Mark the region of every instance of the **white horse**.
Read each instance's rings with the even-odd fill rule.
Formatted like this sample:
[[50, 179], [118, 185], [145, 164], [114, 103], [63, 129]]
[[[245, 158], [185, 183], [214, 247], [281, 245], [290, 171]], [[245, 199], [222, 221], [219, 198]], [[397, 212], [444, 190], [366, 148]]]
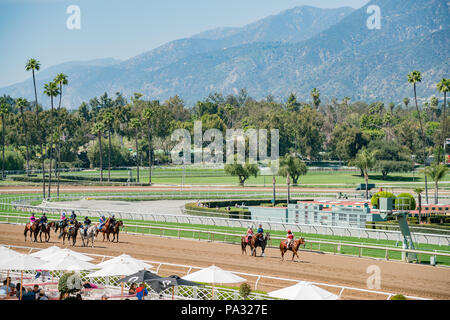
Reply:
[[[97, 226], [93, 225], [86, 229], [88, 230], [80, 230], [80, 234], [83, 244], [83, 246], [88, 246], [89, 244], [89, 240], [91, 240], [91, 247], [94, 247], [94, 240], [96, 236], [97, 232]], [[86, 235], [85, 237], [85, 232], [86, 231]], [[86, 238], [86, 242], [85, 244], [85, 240]]]

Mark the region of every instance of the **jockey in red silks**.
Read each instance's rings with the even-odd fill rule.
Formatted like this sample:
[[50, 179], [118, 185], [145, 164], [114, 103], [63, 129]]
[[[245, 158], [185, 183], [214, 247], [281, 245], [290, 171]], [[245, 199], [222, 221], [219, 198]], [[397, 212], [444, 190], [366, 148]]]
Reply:
[[294, 239], [294, 236], [292, 232], [290, 231], [292, 230], [288, 230], [287, 233], [286, 247], [289, 248], [291, 244]]
[[247, 242], [246, 240], [247, 244], [248, 242], [251, 238], [253, 235], [253, 229], [250, 225], [247, 231], [246, 238]]

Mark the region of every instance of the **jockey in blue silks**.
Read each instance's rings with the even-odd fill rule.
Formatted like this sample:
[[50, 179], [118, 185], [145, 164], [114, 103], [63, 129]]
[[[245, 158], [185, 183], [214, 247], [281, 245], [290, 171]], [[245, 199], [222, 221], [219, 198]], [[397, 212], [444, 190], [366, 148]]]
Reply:
[[106, 222], [106, 220], [105, 216], [101, 216], [99, 220], [99, 224], [98, 228], [100, 231]]

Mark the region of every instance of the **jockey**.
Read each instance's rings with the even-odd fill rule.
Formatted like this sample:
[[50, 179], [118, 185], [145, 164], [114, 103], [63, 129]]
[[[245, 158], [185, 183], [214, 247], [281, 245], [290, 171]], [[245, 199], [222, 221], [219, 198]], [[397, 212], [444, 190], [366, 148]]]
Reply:
[[70, 217], [71, 220], [75, 220], [77, 216], [73, 210], [72, 213]]
[[116, 222], [115, 215], [112, 215], [110, 219], [110, 228], [111, 230], [114, 226]]
[[106, 220], [105, 216], [101, 216], [99, 220], [99, 224], [98, 229], [101, 230], [103, 226], [106, 222]]
[[60, 227], [62, 227], [66, 221], [67, 218], [66, 217], [65, 211], [64, 213], [63, 211], [60, 217], [60, 221], [59, 224], [60, 222]]
[[39, 224], [41, 225], [45, 225], [46, 227], [46, 225], [48, 221], [48, 220], [45, 213], [43, 213], [43, 214], [39, 220]]
[[34, 213], [32, 213], [29, 219], [30, 221], [30, 226], [31, 226], [35, 223], [36, 219], [34, 215]]
[[249, 228], [248, 228], [246, 236], [247, 242], [250, 240], [253, 235], [253, 229], [250, 225]]
[[87, 230], [89, 227], [91, 223], [91, 220], [86, 216], [83, 223], [84, 225], [84, 234], [86, 237], [87, 233]]
[[259, 224], [259, 226], [257, 230], [257, 233], [261, 233], [259, 234], [263, 235], [264, 231], [262, 227], [262, 224]]
[[294, 238], [294, 236], [292, 232], [290, 231], [292, 230], [288, 230], [287, 233], [287, 239], [286, 244], [287, 248], [289, 248]]

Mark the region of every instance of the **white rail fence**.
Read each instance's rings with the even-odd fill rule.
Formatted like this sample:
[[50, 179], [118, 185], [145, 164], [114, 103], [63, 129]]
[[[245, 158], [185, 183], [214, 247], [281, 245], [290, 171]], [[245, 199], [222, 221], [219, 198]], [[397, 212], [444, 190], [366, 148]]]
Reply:
[[[388, 301], [395, 293], [386, 292], [324, 283], [307, 281], [328, 290], [338, 295], [339, 299], [342, 299], [344, 293], [350, 296], [359, 295], [370, 296], [374, 299], [384, 296]], [[161, 293], [160, 297], [170, 298], [174, 295], [176, 299], [201, 300], [210, 300], [212, 293], [212, 287], [206, 285], [202, 287], [174, 287], [174, 294], [170, 288]], [[253, 290], [258, 290], [258, 285], [264, 285], [265, 280], [269, 282], [265, 285], [274, 287], [273, 280], [278, 281], [276, 287], [281, 288], [281, 283], [286, 282], [291, 285], [297, 283], [300, 279], [283, 278], [228, 270], [248, 280], [247, 283], [254, 284]], [[199, 270], [203, 267], [162, 262], [158, 261], [144, 260], [145, 262], [156, 266], [152, 271], [158, 274], [163, 274], [172, 273], [174, 269], [181, 270], [187, 270], [186, 274], [182, 274], [181, 276], [189, 274], [194, 270]], [[94, 283], [105, 286], [115, 288], [119, 293], [120, 287], [118, 280], [122, 277], [103, 277], [89, 278], [86, 276], [89, 272], [80, 272], [82, 280], [88, 280]], [[214, 287], [214, 299], [221, 300], [240, 300], [244, 299], [237, 290], [226, 288]], [[247, 298], [247, 300], [278, 300], [267, 295], [252, 292]], [[14, 249], [24, 249], [31, 253], [35, 251], [43, 249], [39, 248], [9, 245], [2, 245]], [[114, 257], [83, 252], [82, 253], [102, 261]], [[429, 300], [431, 299], [421, 297], [405, 295], [406, 298], [414, 300]], [[52, 272], [51, 276], [57, 279], [63, 272]], [[33, 274], [36, 272], [28, 271], [27, 274]]]

